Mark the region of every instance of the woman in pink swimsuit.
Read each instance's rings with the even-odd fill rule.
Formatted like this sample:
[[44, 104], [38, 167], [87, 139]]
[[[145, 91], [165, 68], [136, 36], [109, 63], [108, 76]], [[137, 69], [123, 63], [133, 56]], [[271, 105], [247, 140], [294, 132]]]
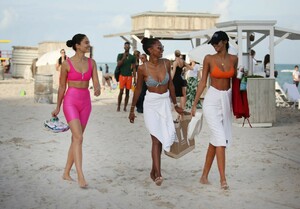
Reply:
[[[62, 63], [58, 94], [56, 109], [52, 112], [52, 116], [55, 117], [59, 114], [61, 105], [63, 102], [63, 109], [65, 117], [70, 127], [72, 133], [71, 144], [69, 149], [67, 161], [63, 177], [64, 180], [71, 180], [70, 171], [75, 162], [75, 165], [78, 177], [78, 182], [80, 187], [87, 187], [87, 183], [84, 177], [82, 169], [82, 150], [83, 134], [89, 118], [91, 110], [91, 101], [89, 89], [89, 80], [92, 78], [94, 89], [94, 95], [98, 97], [101, 93], [100, 84], [98, 78], [96, 62], [92, 59], [85, 56], [85, 53], [90, 52], [90, 42], [86, 35], [82, 34], [76, 34], [72, 39], [67, 41], [66, 45], [73, 48], [76, 52], [76, 54]], [[66, 92], [67, 85], [68, 87]]]

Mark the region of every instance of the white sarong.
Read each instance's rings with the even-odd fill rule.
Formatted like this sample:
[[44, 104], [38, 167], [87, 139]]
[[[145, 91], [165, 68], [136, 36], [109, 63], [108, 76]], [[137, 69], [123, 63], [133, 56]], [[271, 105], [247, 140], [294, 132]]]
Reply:
[[211, 131], [211, 138], [210, 143], [215, 146], [226, 146], [224, 147], [230, 146], [232, 139], [232, 98], [232, 90], [230, 89], [226, 91], [222, 91], [210, 86], [205, 96], [203, 104], [203, 113], [209, 127]]
[[144, 103], [144, 110], [143, 114], [146, 127], [151, 135], [155, 136], [162, 144], [163, 149], [168, 152], [170, 151], [170, 147], [174, 142], [176, 138], [176, 133], [172, 115], [171, 110], [171, 104], [169, 95], [169, 91], [163, 94], [154, 93], [147, 91], [145, 96]]

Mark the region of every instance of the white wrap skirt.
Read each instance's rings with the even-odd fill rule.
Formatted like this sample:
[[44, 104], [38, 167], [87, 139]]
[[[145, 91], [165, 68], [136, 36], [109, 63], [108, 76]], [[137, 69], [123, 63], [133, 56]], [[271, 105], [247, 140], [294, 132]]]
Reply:
[[163, 94], [154, 93], [147, 91], [145, 96], [144, 103], [144, 110], [143, 114], [146, 127], [151, 135], [155, 136], [162, 144], [163, 149], [168, 152], [170, 151], [170, 147], [174, 142], [176, 138], [176, 133], [172, 115], [171, 108], [171, 104], [169, 95], [169, 91]]
[[211, 131], [211, 136], [210, 143], [214, 146], [224, 146], [226, 147], [230, 145], [232, 140], [232, 90], [230, 89], [226, 91], [222, 91], [210, 86], [205, 96], [203, 104], [203, 113], [209, 127]]

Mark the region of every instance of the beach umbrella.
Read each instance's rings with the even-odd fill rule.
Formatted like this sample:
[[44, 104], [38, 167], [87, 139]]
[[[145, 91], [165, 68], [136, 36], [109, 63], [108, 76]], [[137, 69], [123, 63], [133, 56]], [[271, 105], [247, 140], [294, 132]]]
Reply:
[[[203, 63], [203, 60], [205, 56], [209, 54], [211, 55], [217, 53], [211, 44], [203, 44], [201, 45], [196, 47], [189, 51], [188, 55], [190, 59], [195, 61], [201, 64]], [[234, 47], [230, 45], [228, 51], [228, 53], [233, 55], [237, 55], [237, 51]]]
[[[39, 58], [36, 64], [36, 66], [51, 65], [56, 64], [57, 60], [59, 59], [61, 55], [60, 53], [61, 49], [59, 49], [57, 50], [51, 51], [44, 54]], [[74, 55], [75, 53], [75, 51], [71, 49], [64, 49], [66, 53], [67, 57], [70, 57]]]

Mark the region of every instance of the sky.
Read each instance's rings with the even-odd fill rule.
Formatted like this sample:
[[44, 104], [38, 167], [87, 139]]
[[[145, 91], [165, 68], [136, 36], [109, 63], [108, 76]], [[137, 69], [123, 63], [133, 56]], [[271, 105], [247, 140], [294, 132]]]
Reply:
[[[162, 12], [166, 11], [210, 13], [220, 15], [218, 22], [222, 22], [238, 20], [277, 20], [276, 26], [300, 31], [300, 1], [296, 0], [195, 0], [150, 0], [146, 1], [130, 0], [125, 1], [119, 0], [90, 0], [86, 1], [72, 0], [28, 0], [24, 1], [16, 0], [0, 0], [1, 4], [0, 13], [0, 39], [8, 39], [12, 41], [7, 44], [0, 43], [0, 50], [12, 50], [12, 46], [32, 46], [37, 47], [39, 42], [50, 41], [60, 41], [64, 42], [72, 38], [76, 33], [82, 33], [87, 35], [94, 49], [94, 59], [98, 62], [116, 62], [117, 54], [123, 51], [124, 40], [119, 37], [108, 38], [104, 38], [103, 35], [127, 32], [131, 32], [131, 16], [140, 13], [148, 11], [157, 11]], [[275, 64], [300, 64], [300, 40], [285, 40], [275, 47]], [[165, 47], [164, 56], [171, 54], [178, 48], [183, 52], [187, 52], [192, 49], [190, 41], [161, 41]], [[264, 55], [268, 53], [268, 47], [267, 43], [263, 43], [254, 47], [257, 59], [263, 60]], [[138, 45], [138, 49], [142, 52], [141, 45]]]

